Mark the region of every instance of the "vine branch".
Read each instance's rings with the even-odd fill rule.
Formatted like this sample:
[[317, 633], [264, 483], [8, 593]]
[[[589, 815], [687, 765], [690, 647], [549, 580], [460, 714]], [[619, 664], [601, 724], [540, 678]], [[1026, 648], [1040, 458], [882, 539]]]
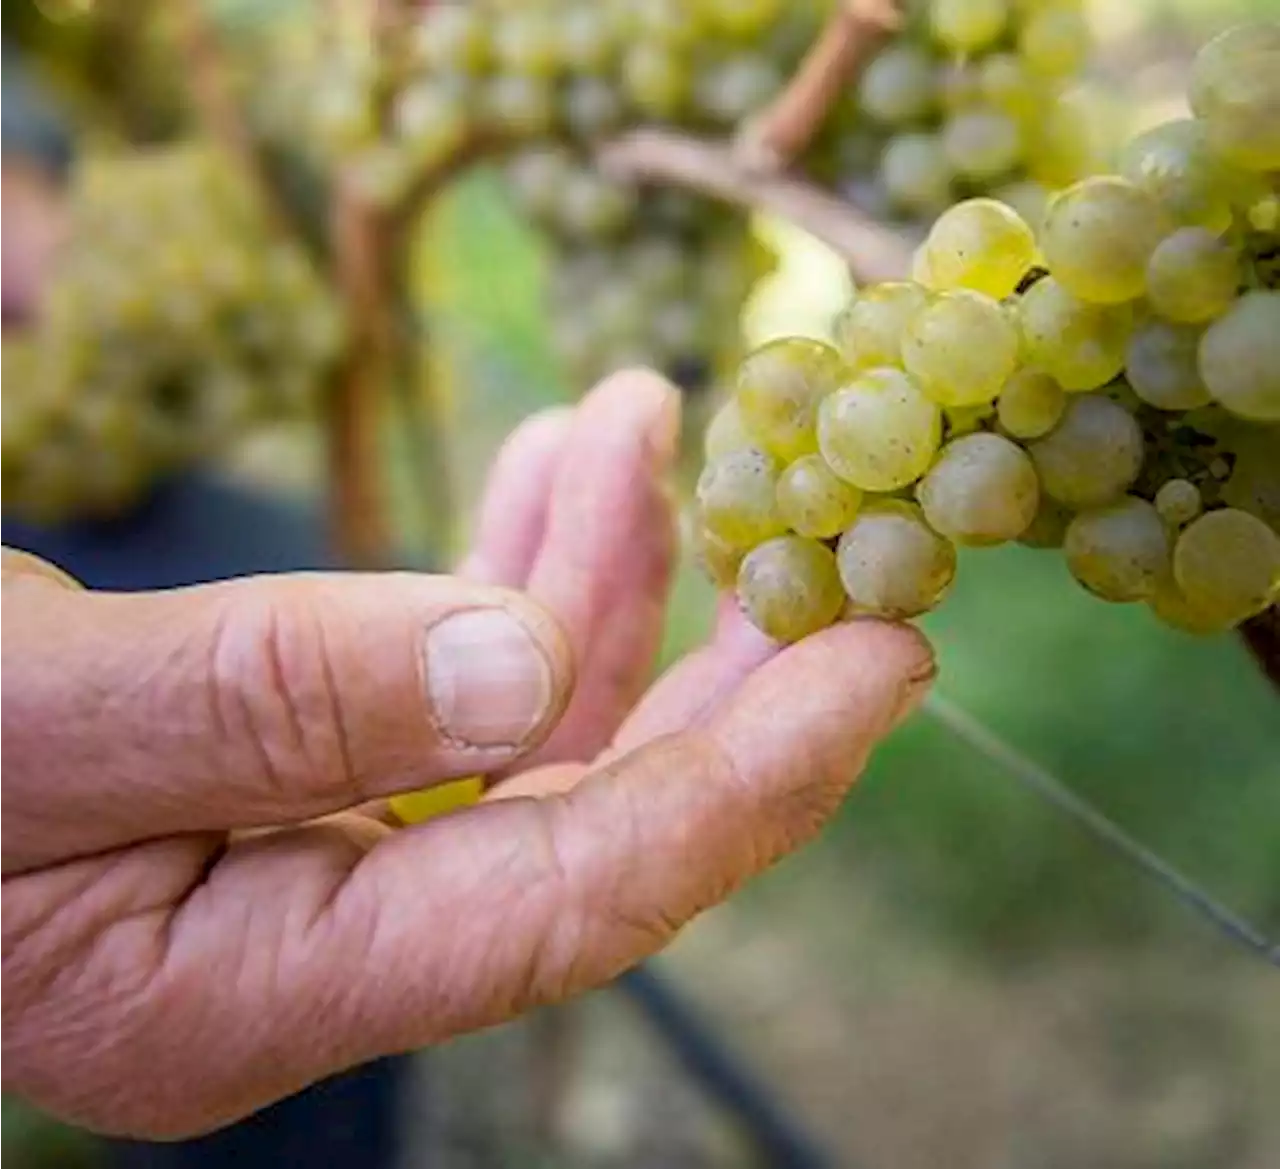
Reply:
[[897, 0], [844, 0], [831, 15], [787, 85], [766, 108], [746, 121], [736, 138], [735, 149], [741, 164], [752, 171], [779, 172], [791, 164], [811, 143], [846, 86], [890, 34], [900, 28], [904, 19]]
[[739, 152], [730, 144], [708, 141], [665, 130], [644, 129], [614, 139], [598, 149], [596, 159], [602, 170], [615, 178], [646, 184], [672, 184], [751, 210], [767, 212], [792, 222], [826, 244], [847, 261], [859, 281], [868, 282], [901, 279], [910, 269], [915, 241], [904, 233], [882, 225], [848, 201], [795, 176], [763, 173], [744, 164]]

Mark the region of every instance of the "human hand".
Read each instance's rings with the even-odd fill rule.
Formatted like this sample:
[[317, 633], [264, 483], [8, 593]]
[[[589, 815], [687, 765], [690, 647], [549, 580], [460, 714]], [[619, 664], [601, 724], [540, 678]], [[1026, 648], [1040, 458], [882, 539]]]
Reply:
[[[842, 798], [873, 744], [913, 707], [934, 673], [930, 651], [914, 630], [866, 620], [837, 627], [779, 651], [725, 607], [712, 640], [643, 692], [661, 628], [674, 539], [665, 486], [678, 428], [678, 397], [651, 374], [613, 377], [574, 409], [539, 417], [517, 431], [495, 464], [471, 554], [456, 577], [402, 574], [279, 576], [152, 594], [87, 593], [38, 560], [5, 553], [3, 734], [10, 744], [10, 779], [3, 787], [3, 1085], [55, 1113], [99, 1130], [155, 1138], [183, 1137], [227, 1123], [346, 1066], [439, 1041], [606, 982], [660, 947], [690, 918], [814, 835]], [[407, 829], [393, 830], [378, 812], [383, 796], [476, 772], [505, 777], [478, 806]]]

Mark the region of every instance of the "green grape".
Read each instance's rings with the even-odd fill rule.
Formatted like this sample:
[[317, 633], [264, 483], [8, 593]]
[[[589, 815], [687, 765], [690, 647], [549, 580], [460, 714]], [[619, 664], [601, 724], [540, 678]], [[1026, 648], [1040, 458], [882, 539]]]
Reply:
[[1028, 450], [1044, 492], [1058, 502], [1074, 509], [1095, 508], [1115, 501], [1133, 485], [1141, 469], [1144, 456], [1143, 433], [1137, 421], [1121, 406], [1101, 395], [1070, 397], [1061, 422], [1047, 436], [1029, 443]]
[[1280, 591], [1280, 538], [1267, 524], [1250, 514], [1232, 507], [1206, 513], [1183, 529], [1174, 548], [1173, 573], [1178, 588], [1188, 601], [1208, 617], [1236, 623], [1260, 612], [1275, 601]]
[[347, 153], [363, 147], [377, 139], [376, 114], [369, 91], [357, 83], [337, 79], [317, 94], [311, 115], [316, 135], [327, 148], [337, 153]]
[[726, 399], [712, 417], [704, 433], [703, 448], [704, 457], [709, 463], [735, 451], [752, 448], [755, 442], [747, 430], [738, 405], [737, 398], [733, 396]]
[[1127, 349], [1125, 375], [1128, 383], [1139, 399], [1160, 409], [1175, 411], [1194, 409], [1209, 403], [1210, 397], [1198, 370], [1198, 352], [1203, 329], [1196, 326], [1174, 324], [1157, 318], [1152, 318], [1138, 326], [1132, 335]]
[[1004, 184], [993, 190], [992, 196], [996, 201], [1009, 207], [1029, 225], [1039, 225], [1043, 220], [1050, 194], [1045, 186], [1033, 179], [1027, 178]]
[[[610, 67], [616, 48], [615, 23], [610, 13], [602, 6], [587, 0], [572, 5], [568, 10], [558, 15], [560, 45], [565, 63], [572, 72], [580, 76], [602, 74]], [[434, 8], [445, 7], [437, 4]]]
[[1022, 136], [1016, 121], [1002, 110], [973, 106], [952, 114], [943, 125], [941, 139], [945, 154], [956, 174], [971, 181], [986, 183], [1012, 172], [1022, 159]]
[[952, 543], [929, 528], [918, 507], [901, 501], [884, 500], [867, 503], [837, 544], [836, 557], [840, 576], [852, 612], [894, 619], [916, 617], [936, 607], [944, 597], [956, 574], [956, 550]]
[[1068, 567], [1074, 577], [1089, 591], [1107, 601], [1124, 603], [1154, 598], [1159, 582], [1169, 573], [1170, 549], [1165, 524], [1151, 503], [1134, 496], [1126, 496], [1112, 504], [1082, 512], [1073, 519], [1066, 530], [1063, 547]]
[[1181, 593], [1171, 574], [1159, 580], [1154, 594], [1149, 602], [1152, 612], [1162, 623], [1178, 631], [1198, 636], [1206, 636], [1224, 633], [1231, 629], [1237, 622], [1205, 612], [1194, 605]]
[[689, 5], [683, 0], [634, 0], [625, 7], [632, 27], [630, 31], [639, 38], [666, 46], [686, 49], [694, 47], [707, 33], [706, 9], [698, 5]]
[[790, 528], [800, 535], [816, 539], [831, 539], [837, 537], [852, 521], [862, 501], [862, 492], [840, 479], [820, 455], [810, 454], [793, 462], [782, 472], [777, 485], [777, 498], [780, 514]]
[[858, 104], [871, 118], [890, 126], [899, 126], [919, 121], [929, 114], [937, 101], [937, 86], [934, 63], [927, 53], [912, 44], [899, 42], [888, 46], [871, 61], [859, 79]]
[[903, 364], [927, 396], [942, 406], [952, 407], [976, 405], [992, 401], [1017, 367], [1019, 342], [1018, 331], [995, 299], [964, 289], [938, 294], [910, 318], [902, 337]]
[[492, 23], [493, 53], [501, 70], [509, 74], [540, 78], [550, 77], [558, 71], [562, 62], [559, 20], [550, 13], [530, 8], [511, 12]]
[[614, 86], [604, 79], [587, 76], [572, 79], [567, 85], [562, 96], [562, 115], [565, 124], [574, 135], [589, 139], [597, 138], [618, 128], [624, 117], [623, 101]]
[[1027, 120], [1038, 113], [1040, 105], [1040, 90], [1042, 83], [1030, 74], [1023, 59], [1012, 53], [995, 53], [985, 58], [978, 66], [981, 94], [987, 104], [1020, 122]]
[[1017, 542], [1024, 546], [1041, 550], [1061, 548], [1064, 542], [1066, 530], [1074, 514], [1067, 508], [1041, 493], [1038, 509], [1030, 524], [1017, 538]]
[[787, 535], [768, 540], [752, 549], [743, 560], [738, 573], [737, 592], [739, 602], [750, 621], [770, 638], [783, 643], [795, 642], [834, 623], [844, 606], [845, 598], [833, 553], [820, 542], [796, 536]]
[[1280, 422], [1280, 291], [1256, 290], [1246, 293], [1224, 314], [1210, 324], [1202, 336], [1199, 353], [1199, 367], [1204, 383], [1213, 399], [1240, 417], [1258, 422]]
[[1147, 260], [1170, 226], [1159, 204], [1141, 188], [1120, 177], [1106, 176], [1082, 180], [1051, 200], [1040, 240], [1046, 262], [1054, 277], [1072, 294], [1091, 303], [1112, 304], [1134, 299], [1144, 292]]
[[1031, 229], [1012, 209], [992, 199], [974, 198], [957, 204], [942, 214], [933, 225], [925, 242], [930, 287], [939, 290], [966, 288], [1000, 300], [1012, 293], [1036, 259], [1036, 243]]
[[1046, 107], [1029, 132], [1025, 144], [1025, 167], [1031, 178], [1051, 188], [1065, 187], [1099, 170], [1101, 162], [1095, 115], [1082, 94], [1061, 94]]
[[1240, 258], [1236, 249], [1213, 233], [1201, 227], [1184, 227], [1167, 236], [1154, 250], [1148, 263], [1146, 276], [1147, 296], [1153, 308], [1168, 320], [1193, 323], [1208, 321], [1224, 312], [1235, 299], [1240, 279]]
[[1205, 122], [1212, 147], [1229, 161], [1253, 171], [1268, 171], [1280, 168], [1280, 21], [1271, 20], [1239, 25], [1220, 34], [1199, 51], [1192, 66], [1189, 95], [1192, 110]]
[[501, 73], [487, 80], [479, 98], [483, 119], [498, 134], [516, 138], [531, 138], [546, 134], [554, 123], [556, 113], [553, 89], [544, 79], [521, 73]]
[[1157, 491], [1153, 501], [1157, 512], [1165, 523], [1176, 529], [1186, 525], [1200, 514], [1203, 508], [1202, 496], [1196, 485], [1187, 479], [1177, 478], [1166, 482]]
[[955, 113], [980, 103], [983, 99], [981, 78], [978, 69], [971, 60], [960, 59], [944, 61], [937, 71], [935, 83], [940, 106], [946, 113]]
[[937, 136], [929, 133], [917, 132], [897, 135], [890, 140], [882, 156], [880, 177], [886, 192], [894, 206], [921, 216], [932, 216], [950, 204], [952, 170]]
[[722, 540], [700, 523], [695, 523], [692, 530], [692, 549], [695, 562], [706, 576], [717, 588], [726, 590], [735, 588], [739, 570], [744, 554], [742, 550]]
[[689, 64], [679, 53], [664, 45], [643, 41], [629, 48], [623, 60], [622, 83], [627, 95], [642, 114], [658, 118], [667, 118], [676, 115], [689, 100], [692, 80]]
[[419, 82], [403, 91], [397, 99], [393, 111], [393, 122], [396, 133], [417, 166], [434, 166], [453, 155], [467, 138], [469, 128], [466, 102], [460, 92], [450, 86]]
[[777, 509], [775, 489], [780, 467], [774, 459], [760, 451], [752, 448], [732, 452], [706, 465], [699, 478], [696, 493], [704, 525], [707, 530], [729, 546], [746, 549], [786, 532], [786, 525]]
[[1007, 0], [930, 0], [929, 10], [930, 26], [935, 39], [942, 47], [961, 54], [972, 53], [985, 48], [997, 40], [1004, 32], [1009, 16]]
[[758, 37], [777, 21], [784, 9], [784, 0], [702, 0], [701, 6], [709, 23], [717, 30], [730, 36], [744, 39]]
[[1015, 439], [1032, 439], [1042, 437], [1057, 425], [1066, 407], [1067, 401], [1064, 391], [1049, 375], [1034, 369], [1020, 369], [1006, 382], [997, 401], [997, 415], [1000, 426]]
[[1133, 328], [1133, 312], [1129, 305], [1106, 306], [1087, 303], [1074, 297], [1051, 276], [1036, 282], [1020, 299], [1018, 314], [1025, 356], [1029, 363], [1045, 371], [1069, 392], [1095, 389], [1112, 380], [1124, 368], [1128, 340]]
[[435, 72], [458, 70], [473, 74], [483, 71], [491, 60], [492, 46], [483, 14], [475, 7], [453, 4], [432, 4], [421, 10], [413, 38], [413, 51], [418, 62]]
[[725, 124], [736, 124], [761, 107], [781, 88], [784, 79], [775, 63], [765, 57], [750, 54], [733, 56], [699, 71], [694, 85], [694, 101], [697, 108], [704, 116]]
[[1080, 12], [1070, 7], [1053, 5], [1030, 14], [1020, 30], [1018, 44], [1019, 52], [1030, 70], [1042, 76], [1057, 79], [1077, 73], [1085, 62], [1090, 48], [1091, 38], [1087, 21]]
[[1196, 120], [1184, 119], [1162, 124], [1132, 139], [1123, 149], [1120, 160], [1121, 175], [1156, 199], [1177, 222], [1216, 231], [1224, 230], [1231, 222], [1233, 171], [1211, 149], [1204, 124]]
[[917, 487], [917, 499], [931, 528], [960, 545], [991, 545], [1018, 538], [1035, 518], [1039, 501], [1039, 484], [1031, 460], [1016, 443], [993, 433], [974, 433], [950, 441]]
[[628, 186], [611, 180], [599, 172], [581, 167], [569, 172], [562, 187], [556, 211], [557, 224], [569, 237], [596, 238], [618, 233], [629, 221], [634, 211], [636, 198], [634, 190]]
[[835, 325], [835, 342], [846, 363], [855, 371], [881, 366], [901, 364], [901, 340], [908, 321], [927, 302], [927, 294], [918, 284], [907, 282], [886, 282], [861, 291], [853, 302], [842, 312]]
[[544, 223], [554, 222], [559, 209], [561, 193], [575, 169], [575, 161], [571, 153], [562, 146], [540, 144], [528, 146], [514, 153], [507, 161], [504, 167], [505, 187], [521, 210]]
[[837, 351], [824, 343], [804, 338], [784, 338], [767, 343], [749, 354], [739, 367], [737, 379], [737, 402], [744, 423], [759, 445], [778, 458], [788, 462], [817, 449], [815, 423], [819, 402], [840, 384], [846, 370]]
[[824, 460], [840, 478], [863, 491], [885, 492], [907, 487], [927, 471], [941, 440], [941, 412], [907, 373], [885, 366], [861, 373], [845, 386], [823, 399], [818, 411], [818, 445]]

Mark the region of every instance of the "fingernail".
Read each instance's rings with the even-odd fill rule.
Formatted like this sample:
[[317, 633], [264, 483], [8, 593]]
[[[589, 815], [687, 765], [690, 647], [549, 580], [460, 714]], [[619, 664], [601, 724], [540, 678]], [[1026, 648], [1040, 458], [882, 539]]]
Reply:
[[552, 666], [547, 652], [527, 626], [504, 608], [475, 608], [451, 614], [428, 628], [424, 648], [426, 684], [433, 717], [441, 736], [460, 748], [513, 749], [523, 745], [548, 717], [554, 696]]
[[936, 661], [932, 658], [905, 681], [891, 725], [895, 729], [907, 720], [916, 710], [928, 692], [937, 676], [938, 671]]
[[678, 451], [681, 428], [682, 403], [679, 392], [673, 387], [668, 387], [663, 394], [662, 400], [649, 427], [649, 449], [652, 466], [659, 474], [664, 472], [673, 464]]

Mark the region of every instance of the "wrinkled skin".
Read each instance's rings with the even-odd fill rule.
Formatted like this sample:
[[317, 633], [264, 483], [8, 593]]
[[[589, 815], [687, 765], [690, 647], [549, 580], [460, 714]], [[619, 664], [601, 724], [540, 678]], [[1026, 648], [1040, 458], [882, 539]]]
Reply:
[[[3, 1085], [56, 1114], [103, 1131], [154, 1138], [183, 1137], [225, 1124], [344, 1067], [488, 1025], [605, 982], [663, 945], [685, 922], [814, 834], [838, 805], [872, 746], [913, 707], [934, 673], [930, 650], [915, 631], [876, 622], [847, 623], [780, 652], [726, 608], [710, 641], [649, 686], [674, 553], [671, 507], [665, 485], [678, 429], [678, 397], [653, 375], [629, 372], [609, 380], [575, 408], [537, 416], [513, 434], [492, 470], [473, 551], [454, 577], [329, 575], [260, 578], [157, 594], [92, 594], [30, 556], [5, 553], [3, 732], [10, 772], [3, 785]], [[448, 613], [497, 609], [518, 621], [542, 652], [550, 687], [544, 713], [518, 742], [482, 747], [445, 734], [422, 640]], [[407, 830], [390, 828], [381, 801], [386, 795], [477, 771], [500, 778], [480, 805]], [[486, 657], [453, 648], [448, 667], [472, 696], [502, 709], [511, 680]]]

